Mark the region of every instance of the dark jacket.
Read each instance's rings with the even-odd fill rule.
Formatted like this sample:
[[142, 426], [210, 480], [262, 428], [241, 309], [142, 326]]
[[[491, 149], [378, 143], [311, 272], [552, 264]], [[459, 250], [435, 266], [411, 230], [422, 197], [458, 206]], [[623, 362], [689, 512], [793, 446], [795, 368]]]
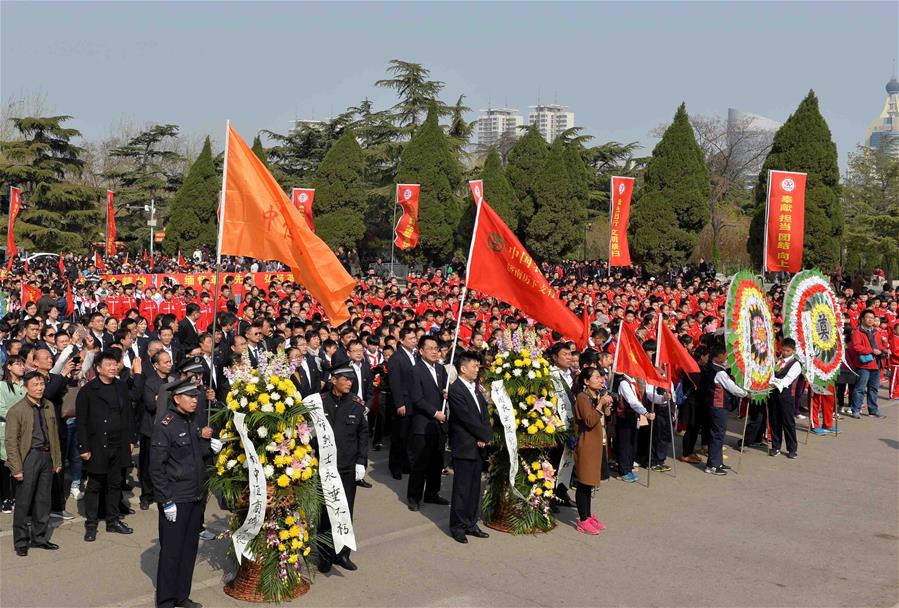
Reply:
[[193, 349], [199, 347], [199, 335], [197, 331], [189, 320], [186, 318], [180, 321], [178, 325], [177, 337], [178, 341], [185, 352], [189, 352]]
[[[80, 390], [76, 400], [77, 436], [79, 454], [89, 452], [93, 455], [90, 460], [84, 461], [83, 466], [89, 474], [106, 474], [107, 458], [100, 456], [106, 453], [108, 444], [107, 440], [110, 405], [101, 392], [102, 381], [97, 377], [85, 384]], [[142, 397], [144, 382], [143, 374], [138, 374], [131, 381], [114, 380], [116, 392], [121, 410], [120, 448], [122, 464], [130, 460], [130, 444], [137, 444], [137, 437], [133, 404]]]
[[[46, 380], [44, 395], [44, 399], [52, 403], [57, 420], [62, 420], [62, 407], [64, 399], [68, 390], [68, 380], [60, 374], [50, 373]], [[60, 424], [58, 430], [61, 437], [67, 432], [64, 424]]]
[[475, 460], [484, 457], [485, 448], [477, 448], [477, 441], [489, 443], [492, 437], [492, 431], [489, 417], [488, 404], [479, 387], [475, 388], [478, 394], [479, 409], [464, 381], [460, 378], [451, 384], [448, 393], [448, 399], [450, 411], [449, 424], [449, 438], [453, 459]]
[[434, 379], [425, 362], [421, 360], [415, 366], [412, 373], [410, 392], [410, 399], [412, 407], [411, 433], [416, 434], [433, 434], [437, 432], [439, 427], [434, 415], [442, 408], [444, 401], [442, 393], [447, 383], [447, 372], [442, 364], [435, 364], [437, 383], [435, 384]]
[[403, 348], [399, 347], [395, 353], [391, 356], [387, 363], [388, 373], [387, 377], [389, 382], [392, 399], [395, 408], [403, 406], [407, 408], [406, 415], [411, 416], [412, 412], [410, 390], [412, 382], [412, 373], [414, 368], [408, 356]]
[[201, 501], [205, 499], [209, 460], [212, 454], [209, 440], [202, 438], [200, 433], [204, 425], [196, 414], [186, 415], [176, 411], [172, 403], [170, 408], [154, 426], [151, 440], [149, 469], [156, 500], [161, 504], [169, 502], [180, 503]]
[[[34, 407], [26, 396], [9, 409], [6, 416], [5, 440], [7, 455], [5, 463], [11, 475], [15, 475], [23, 471], [23, 463], [31, 449], [34, 420]], [[53, 408], [49, 401], [43, 400], [42, 412], [46, 423], [48, 441], [54, 469], [62, 466], [62, 461], [57, 419]]]
[[303, 398], [320, 391], [321, 387], [320, 376], [319, 372], [314, 362], [310, 362], [307, 358], [306, 362], [309, 369], [309, 375], [301, 366], [296, 368], [290, 378], [293, 383]]
[[147, 377], [144, 386], [142, 395], [141, 412], [139, 424], [140, 434], [147, 437], [151, 437], [157, 409], [157, 397], [161, 390], [162, 386], [170, 381], [168, 378], [162, 379], [154, 369]]
[[357, 464], [367, 465], [367, 458], [369, 439], [368, 422], [365, 413], [364, 405], [351, 393], [338, 399], [331, 392], [321, 393], [324, 413], [331, 426], [337, 451], [337, 467], [340, 472], [352, 472]]

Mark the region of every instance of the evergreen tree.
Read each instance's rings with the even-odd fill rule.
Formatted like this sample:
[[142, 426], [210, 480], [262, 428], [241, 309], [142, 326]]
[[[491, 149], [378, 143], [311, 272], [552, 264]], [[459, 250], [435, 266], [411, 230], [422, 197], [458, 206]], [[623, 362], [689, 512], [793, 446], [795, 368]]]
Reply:
[[563, 143], [563, 157], [569, 179], [571, 183], [573, 200], [581, 207], [587, 208], [589, 201], [591, 182], [593, 176], [584, 159], [585, 153], [584, 146], [577, 138]]
[[329, 150], [319, 167], [313, 183], [316, 190], [315, 205], [315, 221], [317, 234], [333, 248], [342, 247], [355, 249], [365, 234], [365, 216], [367, 208], [367, 197], [363, 178], [364, 166], [363, 152], [352, 129], [346, 128], [339, 139]]
[[387, 71], [393, 74], [394, 78], [378, 80], [376, 86], [394, 90], [399, 98], [399, 102], [393, 106], [393, 112], [396, 124], [408, 134], [413, 133], [419, 124], [421, 116], [427, 112], [435, 111], [440, 116], [448, 115], [451, 111], [446, 105], [439, 101], [438, 96], [444, 86], [444, 82], [429, 80], [430, 71], [420, 64], [395, 59], [390, 61]]
[[212, 249], [216, 246], [217, 230], [217, 215], [218, 199], [221, 189], [221, 178], [214, 166], [210, 140], [208, 136], [199, 155], [191, 166], [171, 204], [163, 245], [163, 250], [170, 255], [175, 255], [178, 251], [189, 252], [204, 246]]
[[[514, 190], [507, 178], [498, 152], [495, 147], [491, 146], [488, 151], [485, 163], [480, 175], [483, 182], [485, 200], [502, 219], [511, 230], [515, 231], [518, 226], [518, 218], [516, 214], [518, 203]], [[476, 207], [473, 197], [469, 195], [466, 199], [462, 220], [460, 221], [458, 242], [461, 250], [466, 252], [472, 236]]]
[[16, 223], [15, 231], [20, 249], [55, 252], [64, 251], [83, 253], [89, 250], [92, 242], [102, 240], [103, 234], [101, 207], [98, 203], [100, 193], [97, 189], [74, 183], [81, 176], [84, 163], [80, 156], [84, 150], [70, 142], [81, 135], [78, 130], [62, 126], [71, 116], [12, 118], [11, 122], [21, 138], [0, 142], [0, 180], [4, 194], [11, 186], [22, 187], [24, 208]]
[[[525, 245], [532, 256], [541, 260], [558, 261], [573, 254], [582, 243], [585, 209], [574, 197], [574, 189], [565, 162], [563, 141], [559, 138], [554, 143], [550, 150], [543, 167], [537, 175], [533, 185], [536, 202], [536, 212], [527, 224]], [[528, 216], [520, 216], [523, 221]]]
[[262, 143], [261, 139], [259, 135], [254, 138], [251, 150], [256, 156], [263, 164], [267, 168], [269, 167], [268, 160], [268, 156], [266, 151]]
[[419, 206], [419, 224], [421, 236], [416, 257], [425, 257], [436, 264], [443, 264], [450, 261], [454, 253], [454, 239], [461, 214], [461, 205], [454, 192], [461, 180], [461, 169], [458, 162], [451, 152], [447, 137], [438, 123], [438, 111], [436, 106], [432, 106], [426, 118], [404, 150], [396, 179], [398, 183], [421, 183]]
[[643, 183], [631, 213], [630, 232], [630, 246], [635, 262], [641, 264], [650, 272], [659, 272], [686, 262], [696, 245], [698, 234], [709, 219], [708, 199], [710, 186], [709, 175], [702, 152], [696, 142], [683, 102], [678, 109], [671, 124], [655, 147], [644, 174]]
[[475, 125], [474, 122], [467, 122], [464, 117], [464, 114], [472, 109], [464, 105], [463, 101], [465, 96], [461, 94], [456, 103], [451, 109], [452, 113], [449, 127], [447, 131], [451, 148], [454, 154], [459, 157], [465, 156], [464, 147], [468, 144]]
[[[509, 151], [506, 174], [515, 192], [518, 201], [517, 218], [529, 218], [533, 216], [536, 207], [535, 200], [534, 181], [544, 165], [548, 154], [548, 148], [546, 143], [535, 126], [531, 126]], [[524, 227], [524, 222], [519, 222], [520, 237]]]
[[756, 209], [752, 220], [747, 248], [756, 267], [761, 268], [764, 243], [764, 234], [768, 171], [772, 169], [807, 173], [805, 197], [803, 266], [817, 267], [829, 272], [840, 264], [840, 247], [844, 226], [843, 208], [840, 203], [840, 178], [836, 145], [832, 140], [828, 125], [820, 113], [817, 96], [811, 90], [795, 111], [775, 134], [771, 149], [764, 163], [755, 188]]

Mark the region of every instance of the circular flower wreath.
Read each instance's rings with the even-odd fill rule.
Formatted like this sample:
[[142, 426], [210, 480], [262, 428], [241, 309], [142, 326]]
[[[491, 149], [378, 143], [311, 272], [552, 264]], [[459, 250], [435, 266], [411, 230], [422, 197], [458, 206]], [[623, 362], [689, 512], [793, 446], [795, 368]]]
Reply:
[[737, 384], [748, 390], [752, 399], [762, 399], [767, 395], [775, 361], [772, 316], [762, 286], [753, 274], [742, 270], [733, 277], [728, 293], [725, 312], [725, 337], [728, 348], [728, 363]]
[[805, 368], [812, 371], [810, 375], [815, 384], [826, 387], [834, 381], [839, 373], [841, 363], [844, 357], [844, 347], [841, 330], [843, 323], [842, 313], [835, 294], [825, 276], [815, 269], [798, 273], [794, 276], [787, 289], [784, 305], [784, 335], [795, 339], [797, 346], [797, 355]]

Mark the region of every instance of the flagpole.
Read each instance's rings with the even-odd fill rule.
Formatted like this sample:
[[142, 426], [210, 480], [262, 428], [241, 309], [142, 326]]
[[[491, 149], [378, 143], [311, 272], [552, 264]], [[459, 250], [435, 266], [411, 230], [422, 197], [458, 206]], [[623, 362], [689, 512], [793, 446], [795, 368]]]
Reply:
[[[224, 154], [224, 159], [218, 218], [214, 292], [213, 304], [212, 335], [212, 367], [214, 371], [216, 351], [215, 336], [217, 327], [218, 309], [218, 299], [220, 295], [220, 276], [221, 254], [223, 235], [223, 224], [225, 217], [226, 191], [230, 126], [230, 120], [227, 120]], [[211, 388], [216, 388], [216, 381], [215, 374], [211, 371], [210, 378]], [[207, 399], [207, 421], [211, 404]]]
[[107, 210], [106, 217], [106, 227], [105, 250], [105, 256], [108, 260], [109, 256], [109, 206], [109, 192], [107, 189], [107, 193], [106, 210]]
[[610, 374], [610, 378], [614, 383], [614, 376], [616, 372], [618, 357], [620, 351], [620, 347], [621, 335], [624, 321], [622, 318], [619, 322], [619, 329], [618, 336], [616, 342], [616, 346], [612, 369]]
[[612, 231], [613, 212], [614, 204], [614, 175], [610, 179], [609, 217], [609, 223], [610, 231], [608, 245], [608, 261], [607, 266], [608, 276], [611, 276], [611, 253]]
[[399, 184], [397, 184], [394, 200], [393, 215], [393, 219], [392, 224], [393, 228], [391, 240], [391, 253], [390, 274], [391, 278], [395, 277], [394, 266], [394, 258], [396, 235], [397, 226], [396, 225], [396, 215], [398, 203]]
[[[12, 212], [13, 208], [13, 188], [15, 187], [10, 186], [10, 198], [8, 218], [8, 235], [13, 234], [13, 239], [14, 241], [13, 225], [13, 216]], [[8, 268], [11, 272], [14, 258], [10, 257], [8, 265]], [[20, 199], [20, 206], [21, 204], [21, 197]], [[7, 255], [10, 253], [7, 251]]]
[[767, 249], [768, 227], [770, 204], [771, 176], [773, 172], [769, 169], [768, 173], [766, 199], [765, 215], [765, 219], [763, 237], [763, 247], [761, 272], [762, 284], [764, 288], [766, 266], [767, 264]]

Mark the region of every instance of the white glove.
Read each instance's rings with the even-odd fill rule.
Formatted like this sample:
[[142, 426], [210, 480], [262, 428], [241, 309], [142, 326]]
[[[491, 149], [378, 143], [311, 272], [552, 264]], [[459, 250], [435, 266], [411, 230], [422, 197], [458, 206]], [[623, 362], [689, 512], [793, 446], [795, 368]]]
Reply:
[[365, 466], [360, 464], [355, 464], [355, 480], [360, 481], [364, 478], [366, 470]]
[[177, 511], [177, 506], [173, 503], [168, 503], [164, 508], [164, 514], [167, 520], [173, 523], [176, 521]]
[[213, 453], [218, 454], [221, 450], [223, 446], [222, 441], [216, 438], [211, 438], [210, 443]]

